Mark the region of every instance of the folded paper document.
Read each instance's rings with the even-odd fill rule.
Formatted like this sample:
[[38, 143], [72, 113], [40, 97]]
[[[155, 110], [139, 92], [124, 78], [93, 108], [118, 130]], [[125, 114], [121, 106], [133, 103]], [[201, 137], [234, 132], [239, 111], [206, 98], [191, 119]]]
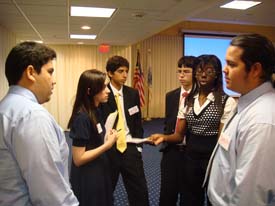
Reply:
[[106, 132], [104, 140], [106, 140], [107, 136], [107, 135], [111, 129], [113, 129], [114, 124], [117, 116], [117, 111], [114, 112], [109, 114], [105, 123], [105, 126]]
[[129, 140], [127, 140], [127, 143], [140, 144], [146, 143], [151, 144], [152, 144], [152, 141], [148, 139], [150, 138], [132, 138]]

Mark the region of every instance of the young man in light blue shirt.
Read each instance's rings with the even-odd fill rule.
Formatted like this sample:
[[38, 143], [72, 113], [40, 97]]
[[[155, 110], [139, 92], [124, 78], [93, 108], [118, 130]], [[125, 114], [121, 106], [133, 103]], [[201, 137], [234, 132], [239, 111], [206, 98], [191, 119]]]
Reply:
[[210, 173], [208, 188], [208, 195], [211, 202], [214, 206], [242, 206], [255, 205], [260, 206], [269, 205], [275, 205], [275, 168], [274, 164], [275, 154], [275, 111], [274, 107], [275, 97], [275, 91], [272, 86], [271, 79], [272, 74], [275, 70], [275, 54], [274, 47], [271, 42], [266, 37], [256, 34], [244, 34], [233, 38], [226, 53], [226, 64], [224, 71], [227, 88], [237, 92], [241, 95], [235, 112], [224, 126], [223, 130], [219, 138], [218, 142], [208, 166], [212, 165]]
[[25, 206], [30, 205], [53, 206], [75, 206], [79, 204], [70, 187], [68, 177], [68, 158], [69, 150], [63, 132], [54, 119], [41, 104], [49, 101], [55, 83], [52, 75], [54, 71], [52, 60], [56, 57], [56, 53], [51, 49], [42, 44], [31, 42], [24, 42], [17, 45], [12, 49], [7, 58], [5, 68], [5, 72], [9, 85], [9, 90], [7, 94], [0, 102], [0, 198], [0, 205]]

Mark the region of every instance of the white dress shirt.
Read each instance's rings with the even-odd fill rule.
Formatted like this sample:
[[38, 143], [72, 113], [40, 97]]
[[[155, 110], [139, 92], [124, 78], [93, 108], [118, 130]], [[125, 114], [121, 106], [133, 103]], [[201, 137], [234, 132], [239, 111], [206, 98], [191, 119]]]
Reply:
[[36, 97], [31, 91], [19, 86], [11, 86], [8, 93], [0, 103], [0, 197], [0, 205], [15, 206], [27, 206], [31, 205], [48, 206], [75, 206], [79, 203], [70, 188], [68, 174], [68, 156], [69, 152], [65, 137], [63, 132], [54, 119], [44, 107], [38, 103]]
[[274, 107], [275, 99], [275, 92], [270, 83], [265, 83], [245, 95], [240, 97], [238, 102], [237, 113], [229, 122], [225, 124], [224, 129], [221, 134], [217, 148], [213, 153], [214, 159], [210, 161], [209, 166], [212, 163], [208, 187], [208, 195], [211, 202], [214, 206], [267, 206], [275, 205], [275, 166], [274, 162], [275, 156], [275, 111]]

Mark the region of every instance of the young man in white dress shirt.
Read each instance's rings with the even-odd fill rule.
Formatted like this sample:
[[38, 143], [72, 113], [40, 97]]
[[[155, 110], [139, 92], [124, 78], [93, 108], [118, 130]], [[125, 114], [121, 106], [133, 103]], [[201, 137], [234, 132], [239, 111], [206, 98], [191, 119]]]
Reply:
[[[161, 167], [161, 184], [160, 191], [159, 206], [176, 206], [179, 198], [181, 203], [183, 201], [181, 189], [181, 178], [185, 146], [183, 143], [173, 143], [163, 142], [160, 151], [162, 152]], [[196, 63], [196, 57], [192, 56], [182, 56], [178, 61], [177, 73], [180, 87], [166, 93], [165, 102], [165, 111], [164, 130], [164, 134], [171, 134], [175, 132], [176, 126], [178, 111], [182, 103], [184, 106], [185, 99], [192, 87], [193, 79], [193, 69], [195, 69]]]
[[226, 52], [226, 64], [224, 71], [227, 88], [239, 93], [241, 95], [239, 99], [236, 111], [224, 126], [217, 145], [212, 155], [209, 166], [212, 164], [209, 180], [208, 189], [208, 195], [211, 202], [214, 206], [222, 206], [275, 205], [275, 179], [274, 177], [275, 167], [273, 163], [275, 158], [275, 111], [274, 107], [275, 97], [275, 91], [271, 83], [271, 77], [275, 70], [275, 51], [271, 41], [259, 34], [244, 34], [233, 38]]
[[[149, 206], [149, 195], [144, 170], [141, 150], [140, 146], [129, 142], [134, 138], [143, 138], [143, 131], [139, 96], [138, 91], [125, 85], [128, 76], [129, 68], [129, 61], [123, 57], [115, 55], [109, 58], [106, 64], [106, 70], [110, 80], [108, 87], [110, 91], [109, 97], [107, 102], [101, 104], [101, 111], [105, 121], [109, 114], [117, 110], [122, 112], [122, 120], [124, 127], [124, 141], [120, 145], [120, 137], [111, 149], [107, 152], [110, 158], [111, 174], [111, 179], [114, 192], [120, 174], [121, 175], [128, 197], [129, 205], [134, 206]], [[119, 123], [119, 113], [118, 116], [118, 120], [115, 124], [115, 129]], [[122, 151], [118, 146], [126, 146]], [[118, 130], [118, 134], [122, 129]]]
[[37, 205], [42, 206], [75, 206], [79, 203], [70, 188], [68, 174], [68, 161], [69, 149], [63, 132], [52, 116], [41, 104], [49, 101], [55, 84], [53, 77], [53, 60], [56, 56], [55, 51], [45, 45], [32, 42], [24, 42], [17, 45], [12, 49], [7, 58], [5, 68], [5, 72], [9, 85], [9, 89], [7, 95], [0, 101], [0, 198], [0, 205], [21, 206]]

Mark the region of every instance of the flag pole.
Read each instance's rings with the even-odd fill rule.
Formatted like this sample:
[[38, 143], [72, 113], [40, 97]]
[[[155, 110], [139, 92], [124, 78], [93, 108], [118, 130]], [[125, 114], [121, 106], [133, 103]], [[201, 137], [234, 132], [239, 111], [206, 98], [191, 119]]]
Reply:
[[147, 73], [147, 105], [146, 116], [145, 121], [150, 121], [151, 119], [149, 115], [150, 103], [150, 87], [148, 77], [148, 73], [152, 71], [148, 71], [152, 68], [150, 68], [151, 66], [151, 49], [148, 49], [148, 53], [147, 57], [149, 56], [149, 58], [147, 58], [147, 64], [148, 64], [147, 67], [148, 68]]
[[147, 112], [145, 120], [148, 121], [152, 120], [151, 119], [149, 115], [149, 108], [150, 104], [149, 106], [150, 102], [150, 99], [149, 101], [150, 96], [149, 92], [150, 92], [149, 86], [147, 84]]

